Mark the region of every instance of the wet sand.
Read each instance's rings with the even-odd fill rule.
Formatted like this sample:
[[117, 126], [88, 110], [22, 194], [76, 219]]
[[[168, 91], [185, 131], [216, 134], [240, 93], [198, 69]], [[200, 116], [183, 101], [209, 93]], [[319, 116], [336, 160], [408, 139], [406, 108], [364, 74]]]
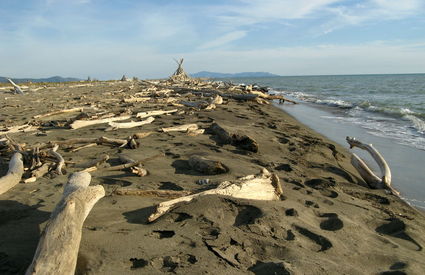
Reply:
[[[153, 131], [151, 135], [140, 140], [140, 147], [136, 149], [96, 146], [75, 152], [59, 149], [65, 160], [78, 163], [85, 162], [106, 153], [111, 157], [106, 165], [118, 165], [118, 153], [124, 153], [136, 159], [143, 159], [163, 152], [163, 156], [144, 163], [150, 175], [139, 177], [126, 171], [92, 172], [92, 185], [103, 184], [107, 195], [96, 204], [84, 224], [76, 274], [160, 274], [170, 272], [181, 274], [379, 274], [385, 272], [400, 272], [384, 274], [420, 274], [424, 270], [425, 218], [401, 200], [381, 190], [370, 190], [351, 165], [349, 151], [306, 127], [274, 106], [242, 101], [226, 100], [214, 110], [196, 110], [186, 107], [177, 107], [181, 112], [175, 114], [158, 116], [153, 123], [136, 128], [104, 132], [106, 123], [75, 130], [63, 126], [69, 118], [75, 117], [77, 112], [43, 118], [43, 131], [10, 134], [16, 142], [31, 144], [78, 137], [108, 137], [125, 138], [135, 133]], [[21, 183], [0, 197], [0, 274], [23, 273], [32, 260], [40, 235], [52, 211], [62, 195], [63, 185], [71, 173], [80, 170], [68, 164], [66, 175], [50, 175], [39, 179], [33, 183]], [[144, 87], [128, 82], [96, 82], [91, 86], [74, 87], [64, 84], [31, 92], [23, 96], [0, 93], [0, 126], [20, 125], [32, 120], [33, 116], [61, 109], [89, 106], [117, 114], [176, 108], [169, 103], [157, 100], [140, 103], [123, 103], [122, 99], [143, 91]], [[113, 191], [121, 187], [147, 190], [152, 189], [196, 191], [206, 187], [198, 184], [198, 180], [208, 178], [212, 184], [259, 172], [262, 167], [278, 175], [283, 186], [284, 196], [281, 201], [257, 201], [214, 196], [203, 197], [177, 207], [153, 223], [148, 223], [147, 218], [161, 198], [116, 195]], [[159, 128], [195, 122], [202, 128], [209, 128], [214, 121], [229, 131], [249, 135], [259, 143], [259, 151], [255, 153], [239, 149], [231, 145], [222, 145], [207, 131], [203, 135], [190, 136], [185, 133], [162, 133]], [[191, 169], [187, 161], [195, 153], [220, 161], [230, 169], [228, 173], [217, 175], [204, 175]], [[6, 173], [8, 160], [1, 155], [0, 176]], [[194, 98], [186, 93], [181, 99]]]

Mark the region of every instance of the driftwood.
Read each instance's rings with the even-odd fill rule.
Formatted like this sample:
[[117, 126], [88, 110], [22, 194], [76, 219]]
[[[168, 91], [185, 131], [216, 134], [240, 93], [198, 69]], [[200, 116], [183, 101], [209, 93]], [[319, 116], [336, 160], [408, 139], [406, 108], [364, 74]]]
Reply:
[[210, 127], [209, 129], [217, 138], [219, 143], [224, 144], [231, 144], [241, 149], [246, 150], [253, 152], [258, 152], [258, 144], [255, 140], [250, 137], [246, 135], [235, 134], [231, 134], [219, 125], [217, 123], [213, 123]]
[[136, 117], [141, 118], [143, 118], [151, 116], [157, 116], [166, 114], [170, 114], [174, 113], [178, 111], [178, 109], [173, 109], [171, 110], [157, 110], [144, 112], [140, 112], [136, 114]]
[[184, 106], [198, 109], [211, 110], [215, 109], [216, 107], [216, 105], [212, 103], [209, 103], [205, 101], [196, 102], [188, 101], [180, 101], [180, 104], [184, 105]]
[[136, 133], [132, 135], [133, 139], [141, 139], [146, 137], [152, 134], [152, 132], [139, 132], [141, 133]]
[[225, 173], [229, 171], [229, 169], [223, 164], [219, 161], [212, 160], [205, 158], [201, 156], [194, 155], [189, 158], [188, 162], [190, 167], [194, 170], [206, 175], [212, 175]]
[[160, 203], [157, 207], [155, 212], [148, 217], [148, 222], [153, 222], [173, 208], [178, 204], [182, 202], [189, 202], [198, 197], [208, 195], [216, 195], [229, 196], [235, 198], [258, 200], [279, 200], [282, 194], [282, 189], [278, 177], [270, 174], [267, 170], [263, 169], [263, 173], [258, 176], [251, 175], [235, 181], [231, 182], [226, 181], [220, 184], [217, 188], [205, 191], [195, 194]]
[[57, 160], [56, 172], [60, 175], [63, 175], [62, 169], [65, 165], [65, 161], [63, 157], [57, 151], [59, 147], [60, 146], [56, 144], [50, 151], [50, 155], [51, 153]]
[[67, 109], [55, 111], [39, 115], [34, 116], [33, 118], [36, 119], [51, 116], [65, 113], [76, 112], [82, 112], [83, 110], [83, 108], [70, 108], [72, 109]]
[[21, 88], [10, 79], [7, 79], [10, 84], [14, 87], [14, 91], [16, 94], [20, 94], [23, 95], [24, 93]]
[[192, 194], [190, 191], [186, 191], [164, 190], [149, 190], [133, 189], [123, 188], [119, 188], [114, 191], [115, 194], [122, 195], [129, 195], [147, 197], [151, 197], [168, 198], [170, 199], [177, 198], [185, 196]]
[[81, 128], [98, 124], [108, 123], [111, 122], [125, 120], [131, 118], [131, 116], [128, 115], [124, 116], [114, 117], [101, 119], [93, 120], [76, 120], [71, 124], [70, 125], [71, 129], [77, 129]]
[[122, 170], [140, 165], [146, 162], [154, 159], [158, 157], [164, 156], [165, 155], [161, 153], [156, 155], [155, 155], [141, 160], [123, 164], [99, 169], [95, 167], [91, 167], [85, 170], [85, 171], [89, 172], [100, 171], [115, 171]]
[[188, 132], [193, 131], [198, 129], [198, 125], [196, 124], [184, 124], [186, 125], [181, 125], [172, 127], [164, 128], [160, 129], [164, 132], [176, 132], [174, 131], [181, 132]]
[[43, 163], [41, 166], [35, 169], [31, 172], [31, 177], [27, 179], [24, 180], [25, 183], [35, 182], [38, 178], [42, 177], [48, 173], [50, 168], [50, 164], [48, 163]]
[[18, 184], [22, 177], [24, 171], [24, 167], [22, 159], [22, 154], [17, 152], [15, 153], [14, 153], [11, 159], [10, 159], [8, 171], [6, 175], [0, 178], [0, 195], [6, 192], [13, 187]]
[[137, 127], [148, 124], [152, 123], [155, 119], [152, 117], [148, 117], [146, 120], [135, 122], [134, 121], [121, 123], [113, 122], [109, 122], [109, 124], [110, 128], [106, 129], [109, 130], [114, 129], [112, 130], [119, 129], [125, 129]]
[[125, 103], [135, 103], [144, 102], [148, 101], [152, 99], [151, 97], [131, 97], [129, 98], [124, 98], [123, 101]]
[[103, 164], [107, 161], [109, 160], [109, 155], [105, 154], [103, 154], [98, 157], [92, 160], [88, 161], [87, 162], [76, 165], [77, 168], [80, 168], [89, 169], [93, 167], [98, 167]]
[[97, 201], [105, 195], [104, 189], [101, 185], [93, 186], [89, 186], [91, 178], [90, 173], [73, 173], [65, 186], [63, 194], [61, 199], [52, 213], [49, 221], [42, 234], [31, 265], [27, 269], [26, 274], [74, 274], [76, 266], [79, 247], [81, 239], [83, 223]]
[[0, 129], [0, 135], [11, 134], [11, 133], [26, 132], [34, 131], [38, 129], [39, 128], [28, 124], [24, 124], [24, 125], [13, 126], [5, 129]]
[[[132, 173], [142, 177], [147, 175], [148, 173], [148, 171], [147, 170], [143, 168], [142, 164], [141, 163], [137, 165], [130, 168], [130, 169]], [[119, 154], [119, 157], [122, 163], [123, 162], [125, 164], [131, 163], [135, 163], [136, 161], [124, 154]]]
[[101, 136], [103, 137], [95, 138], [77, 138], [60, 141], [53, 141], [49, 143], [51, 144], [66, 145], [70, 145], [86, 143], [94, 143], [99, 144], [116, 146], [123, 147], [127, 145], [128, 141], [124, 139], [109, 138], [107, 137]]
[[372, 172], [372, 171], [363, 160], [353, 153], [351, 161], [352, 164], [356, 169], [364, 180], [373, 188], [387, 188], [393, 194], [398, 196], [400, 193], [391, 186], [391, 172], [389, 167], [387, 163], [380, 153], [374, 148], [372, 144], [365, 144], [351, 137], [347, 137], [346, 140], [350, 147], [350, 148], [357, 147], [366, 151], [371, 154], [372, 158], [376, 161], [381, 171], [382, 177], [380, 178]]

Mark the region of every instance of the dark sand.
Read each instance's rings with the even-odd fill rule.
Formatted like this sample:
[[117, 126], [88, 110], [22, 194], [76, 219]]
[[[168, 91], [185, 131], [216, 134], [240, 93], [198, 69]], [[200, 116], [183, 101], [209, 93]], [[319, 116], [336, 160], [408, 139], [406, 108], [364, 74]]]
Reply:
[[[48, 117], [41, 120], [53, 121], [45, 136], [37, 136], [35, 132], [11, 134], [16, 141], [30, 144], [77, 137], [96, 137], [103, 136], [124, 138], [137, 132], [154, 131], [152, 135], [140, 140], [141, 146], [137, 149], [122, 149], [103, 146], [92, 147], [73, 153], [59, 149], [67, 161], [83, 162], [105, 153], [111, 156], [108, 165], [118, 165], [117, 153], [124, 152], [136, 159], [142, 159], [163, 152], [164, 156], [147, 162], [144, 167], [151, 173], [145, 177], [138, 177], [126, 171], [93, 172], [92, 184], [102, 184], [108, 194], [96, 204], [84, 224], [76, 274], [160, 274], [170, 272], [181, 274], [421, 274], [425, 268], [425, 218], [398, 198], [387, 194], [384, 190], [370, 190], [351, 166], [349, 153], [339, 145], [314, 132], [273, 106], [230, 100], [213, 111], [193, 111], [185, 107], [179, 107], [184, 113], [156, 117], [154, 123], [137, 128], [105, 132], [106, 124], [74, 130], [56, 127], [77, 113]], [[68, 166], [67, 175], [42, 178], [33, 183], [19, 184], [0, 197], [0, 274], [23, 273], [32, 260], [40, 235], [52, 211], [62, 194], [63, 185], [70, 174], [79, 169]], [[175, 108], [164, 103], [153, 102], [128, 104], [120, 100], [144, 89], [136, 85], [131, 91], [127, 88], [131, 83], [112, 83], [100, 82], [92, 86], [72, 87], [62, 84], [57, 87], [30, 92], [24, 96], [0, 93], [0, 126], [19, 125], [31, 120], [34, 115], [92, 103], [101, 109], [116, 113], [130, 110], [134, 113], [149, 110]], [[145, 222], [155, 205], [165, 199], [116, 195], [112, 192], [119, 187], [151, 189], [199, 190], [197, 180], [209, 178], [211, 182], [219, 182], [259, 172], [262, 166], [277, 174], [282, 182], [285, 198], [280, 201], [253, 201], [213, 196], [204, 197], [178, 207], [151, 224]], [[205, 129], [214, 121], [232, 132], [248, 134], [259, 143], [259, 153], [246, 152], [230, 145], [220, 146], [209, 133], [190, 137], [184, 133], [160, 133], [159, 128], [194, 122]], [[190, 169], [187, 159], [196, 153], [221, 161], [231, 170], [223, 175], [206, 176]], [[0, 175], [6, 174], [8, 159], [0, 156]]]

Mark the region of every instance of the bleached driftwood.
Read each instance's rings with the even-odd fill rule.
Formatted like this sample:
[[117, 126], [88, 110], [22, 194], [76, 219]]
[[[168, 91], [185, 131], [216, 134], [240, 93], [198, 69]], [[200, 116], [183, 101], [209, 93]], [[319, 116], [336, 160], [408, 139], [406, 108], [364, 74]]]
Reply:
[[109, 155], [105, 154], [103, 154], [98, 157], [92, 160], [88, 161], [87, 162], [76, 165], [77, 168], [83, 168], [85, 169], [94, 167], [98, 167], [103, 164], [108, 160], [109, 160]]
[[389, 167], [387, 163], [380, 153], [374, 148], [372, 144], [365, 144], [359, 141], [352, 137], [346, 137], [346, 141], [350, 146], [350, 148], [357, 147], [366, 151], [369, 153], [379, 166], [382, 176], [381, 178], [374, 174], [372, 170], [368, 167], [366, 163], [353, 152], [351, 162], [356, 169], [364, 180], [373, 188], [386, 188], [390, 190], [394, 195], [399, 195], [399, 192], [391, 186], [391, 172]]
[[212, 103], [209, 103], [205, 101], [196, 102], [188, 101], [180, 101], [180, 105], [181, 104], [185, 106], [200, 109], [208, 110], [212, 110], [216, 108], [216, 105]]
[[152, 123], [155, 119], [152, 117], [148, 117], [146, 120], [135, 122], [134, 121], [121, 123], [113, 122], [109, 122], [109, 125], [111, 127], [106, 130], [125, 129], [136, 127]]
[[131, 116], [127, 115], [125, 116], [114, 117], [101, 119], [93, 120], [76, 120], [71, 124], [70, 125], [71, 129], [77, 129], [93, 125], [107, 123], [117, 121], [125, 120], [131, 118]]
[[20, 94], [23, 95], [24, 93], [21, 88], [10, 79], [7, 79], [10, 84], [14, 87], [14, 91], [16, 94]]
[[160, 203], [157, 207], [155, 212], [148, 217], [148, 222], [153, 222], [173, 208], [179, 203], [184, 202], [189, 202], [198, 197], [208, 195], [216, 195], [229, 196], [235, 198], [258, 200], [279, 200], [282, 193], [282, 189], [278, 177], [268, 172], [267, 170], [263, 169], [263, 173], [257, 176], [251, 175], [235, 181], [231, 182], [226, 181], [220, 184], [217, 188], [205, 191], [195, 194]]
[[32, 117], [35, 119], [51, 116], [65, 113], [76, 112], [82, 112], [83, 110], [83, 108], [70, 108], [72, 109], [67, 109], [55, 111], [47, 113], [34, 116]]
[[220, 174], [228, 172], [229, 170], [226, 166], [219, 161], [213, 160], [208, 159], [204, 157], [196, 155], [194, 155], [190, 157], [188, 161], [189, 165], [192, 169], [197, 171], [203, 174], [210, 175]]
[[24, 180], [25, 183], [35, 182], [38, 178], [42, 177], [48, 173], [50, 168], [50, 164], [48, 163], [43, 163], [41, 166], [31, 172], [31, 177], [27, 179]]
[[114, 191], [115, 194], [122, 195], [129, 195], [147, 197], [152, 197], [167, 198], [171, 199], [189, 195], [192, 193], [190, 191], [186, 191], [164, 190], [149, 190], [133, 189], [123, 188], [119, 188]]
[[50, 152], [57, 160], [56, 172], [60, 175], [63, 175], [62, 168], [63, 170], [63, 166], [65, 166], [65, 161], [61, 154], [60, 155], [57, 151], [59, 147], [60, 146], [56, 144], [50, 151]]
[[152, 99], [151, 97], [131, 97], [129, 98], [124, 98], [123, 101], [125, 103], [135, 103], [144, 102], [148, 101]]
[[0, 195], [6, 192], [13, 187], [18, 184], [22, 177], [24, 171], [24, 167], [22, 159], [22, 154], [17, 152], [14, 154], [10, 160], [9, 165], [8, 171], [6, 175], [0, 178]]
[[84, 149], [96, 146], [99, 144], [96, 143], [88, 143], [90, 144], [81, 145], [83, 146], [76, 147], [70, 150], [70, 152], [76, 152], [81, 150]]
[[34, 131], [38, 129], [39, 128], [28, 124], [24, 124], [24, 125], [13, 126], [8, 128], [2, 129], [0, 129], [0, 135], [11, 134], [11, 133], [26, 132]]
[[[132, 173], [142, 177], [147, 175], [148, 173], [148, 172], [144, 167], [143, 169], [143, 165], [141, 163], [137, 165], [130, 168], [130, 169]], [[124, 163], [123, 164], [133, 163], [137, 162], [125, 154], [119, 154], [120, 161]]]
[[139, 132], [141, 133], [137, 133], [133, 134], [133, 138], [136, 139], [141, 139], [146, 137], [152, 134], [152, 132]]
[[170, 114], [174, 113], [178, 111], [178, 109], [173, 109], [171, 110], [157, 110], [144, 112], [140, 112], [136, 114], [136, 117], [141, 118], [143, 118], [151, 116], [157, 116], [166, 114]]
[[198, 129], [198, 125], [196, 124], [184, 124], [186, 125], [181, 125], [172, 127], [164, 128], [160, 129], [164, 132], [176, 132], [174, 131], [181, 132], [186, 132], [193, 131]]
[[89, 186], [91, 178], [89, 173], [79, 172], [81, 173], [73, 173], [64, 188], [64, 191], [61, 199], [52, 213], [49, 221], [42, 234], [31, 265], [27, 269], [26, 274], [67, 274], [71, 275], [75, 273], [77, 259], [82, 232], [82, 228], [84, 221], [97, 201], [106, 195], [104, 189], [101, 185]]
[[211, 101], [211, 104], [218, 105], [223, 104], [223, 99], [220, 95], [216, 95]]
[[292, 100], [288, 99], [281, 95], [272, 95], [259, 91], [253, 90], [249, 92], [252, 94], [258, 95], [258, 97], [271, 100], [276, 99], [277, 99], [282, 103], [286, 101], [295, 104], [297, 104], [298, 103]]

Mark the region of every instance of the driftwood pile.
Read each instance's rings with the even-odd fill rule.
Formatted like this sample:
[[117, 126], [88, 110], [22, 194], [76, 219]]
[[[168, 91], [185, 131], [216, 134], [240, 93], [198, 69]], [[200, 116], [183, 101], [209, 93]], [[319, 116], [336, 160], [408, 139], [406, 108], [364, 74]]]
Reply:
[[[52, 141], [30, 145], [17, 142], [11, 135], [21, 132], [33, 132], [42, 133], [47, 128], [54, 131], [77, 131], [82, 128], [97, 125], [104, 125], [104, 131], [134, 128], [154, 123], [157, 116], [168, 115], [178, 116], [183, 113], [214, 110], [231, 100], [252, 102], [254, 104], [270, 104], [271, 100], [294, 102], [279, 95], [271, 95], [266, 88], [250, 85], [234, 85], [230, 83], [206, 81], [191, 78], [184, 72], [181, 59], [175, 72], [168, 80], [146, 81], [131, 81], [131, 86], [113, 93], [118, 99], [112, 103], [122, 107], [120, 112], [102, 111], [101, 104], [64, 109], [34, 116], [32, 120], [24, 124], [0, 129], [0, 157], [10, 159], [8, 173], [0, 179], [0, 194], [7, 192], [21, 181], [32, 182], [48, 174], [64, 175], [68, 169], [74, 171], [64, 188], [63, 196], [53, 212], [40, 240], [32, 263], [28, 269], [26, 274], [73, 274], [75, 270], [83, 223], [96, 202], [106, 194], [103, 186], [89, 186], [91, 179], [90, 173], [97, 171], [111, 171], [124, 170], [139, 176], [146, 176], [150, 173], [143, 167], [143, 163], [162, 155], [161, 153], [144, 159], [134, 159], [122, 153], [117, 156], [122, 164], [108, 167], [105, 163], [111, 158], [106, 153], [95, 159], [80, 163], [67, 162], [61, 154], [65, 151], [75, 153], [93, 146], [106, 146], [133, 149], [138, 148], [140, 140], [153, 132], [137, 132], [124, 138], [113, 138], [105, 136]], [[181, 202], [189, 202], [194, 198], [206, 195], [219, 195], [258, 200], [278, 200], [282, 194], [282, 189], [277, 176], [263, 169], [260, 175], [250, 175], [231, 182], [223, 182], [213, 189], [205, 191], [138, 190], [122, 188], [115, 190], [115, 194], [124, 195], [153, 196], [174, 199], [159, 204], [154, 213], [148, 218], [151, 223]], [[212, 123], [207, 127], [201, 128], [197, 124], [169, 125], [169, 127], [158, 127], [157, 135], [167, 135], [171, 132], [180, 132], [190, 136], [209, 134], [221, 145], [231, 145], [254, 154], [260, 150], [259, 145], [252, 137], [242, 133], [230, 133], [217, 123]], [[198, 155], [194, 155], [189, 158], [188, 163], [192, 169], [206, 175], [226, 173], [228, 169], [224, 163]], [[378, 188], [383, 186], [377, 182], [379, 178], [374, 177], [354, 155], [353, 165], [361, 167], [359, 171], [367, 182], [370, 177]], [[46, 122], [40, 119], [65, 113], [70, 118]], [[138, 106], [143, 107], [152, 105], [164, 109], [147, 110], [135, 112], [131, 109]], [[382, 180], [384, 186], [389, 186], [390, 177], [389, 168]], [[350, 145], [372, 150], [350, 138]], [[139, 90], [130, 96], [126, 93], [135, 89]], [[16, 93], [23, 92], [14, 85]], [[124, 75], [122, 81], [129, 81]]]

